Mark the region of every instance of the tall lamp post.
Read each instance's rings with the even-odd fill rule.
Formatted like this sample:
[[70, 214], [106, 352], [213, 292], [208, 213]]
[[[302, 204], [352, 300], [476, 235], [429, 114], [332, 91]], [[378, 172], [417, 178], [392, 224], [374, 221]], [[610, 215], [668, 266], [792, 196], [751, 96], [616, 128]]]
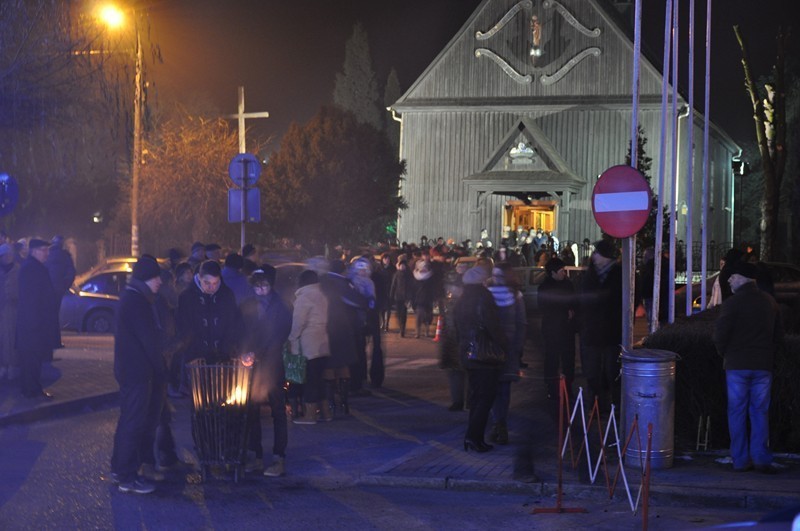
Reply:
[[[134, 124], [133, 137], [133, 146], [131, 176], [131, 195], [130, 199], [131, 219], [131, 256], [139, 256], [138, 196], [139, 179], [142, 155], [142, 137], [143, 67], [141, 39], [137, 20], [134, 15], [134, 28], [136, 41], [135, 56]], [[119, 27], [124, 23], [125, 17], [120, 9], [112, 5], [106, 5], [99, 10], [100, 18], [107, 26], [113, 29]]]

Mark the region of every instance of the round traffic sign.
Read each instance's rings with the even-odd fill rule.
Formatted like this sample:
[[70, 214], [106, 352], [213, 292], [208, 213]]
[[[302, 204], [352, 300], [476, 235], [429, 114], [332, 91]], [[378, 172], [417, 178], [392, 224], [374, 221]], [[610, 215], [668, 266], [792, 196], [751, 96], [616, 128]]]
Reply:
[[607, 169], [600, 177], [594, 187], [592, 198], [592, 209], [596, 221], [603, 231], [616, 238], [625, 238], [636, 234], [646, 223], [649, 216], [652, 200], [652, 194], [649, 184], [642, 174], [634, 168], [626, 165], [618, 165]]
[[4, 216], [9, 214], [14, 210], [19, 198], [19, 188], [16, 179], [3, 172], [0, 176], [0, 216]]
[[228, 170], [230, 177], [235, 184], [240, 187], [248, 187], [253, 186], [257, 182], [261, 172], [261, 164], [255, 155], [247, 153], [240, 153], [234, 157], [229, 164]]

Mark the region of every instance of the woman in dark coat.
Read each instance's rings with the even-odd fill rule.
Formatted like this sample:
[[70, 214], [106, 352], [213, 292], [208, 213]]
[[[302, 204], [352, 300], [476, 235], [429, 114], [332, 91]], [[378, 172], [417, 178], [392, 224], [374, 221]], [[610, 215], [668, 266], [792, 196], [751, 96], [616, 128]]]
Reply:
[[329, 338], [330, 354], [329, 363], [324, 375], [326, 383], [326, 391], [331, 408], [335, 412], [334, 390], [338, 387], [341, 407], [344, 414], [349, 414], [348, 396], [349, 398], [350, 373], [349, 366], [356, 362], [358, 349], [359, 331], [364, 325], [363, 319], [358, 316], [366, 313], [367, 301], [344, 275], [346, 268], [342, 260], [333, 260], [330, 264], [330, 270], [320, 281], [321, 288], [328, 300], [328, 315], [327, 330]]
[[436, 279], [433, 273], [433, 269], [430, 263], [423, 259], [416, 262], [413, 273], [413, 291], [412, 306], [414, 310], [416, 318], [416, 338], [424, 337], [429, 337], [429, 327], [432, 321], [432, 316], [433, 306], [436, 299]]
[[469, 419], [464, 441], [465, 452], [471, 449], [481, 453], [490, 450], [494, 447], [484, 442], [484, 435], [489, 413], [494, 402], [498, 383], [503, 366], [483, 363], [468, 359], [469, 346], [474, 336], [474, 332], [483, 327], [494, 342], [498, 344], [506, 353], [510, 349], [504, 333], [499, 324], [498, 313], [493, 297], [484, 284], [488, 277], [487, 269], [480, 267], [473, 267], [463, 275], [462, 280], [464, 287], [463, 292], [454, 309], [460, 356], [462, 365], [467, 371], [469, 382]]

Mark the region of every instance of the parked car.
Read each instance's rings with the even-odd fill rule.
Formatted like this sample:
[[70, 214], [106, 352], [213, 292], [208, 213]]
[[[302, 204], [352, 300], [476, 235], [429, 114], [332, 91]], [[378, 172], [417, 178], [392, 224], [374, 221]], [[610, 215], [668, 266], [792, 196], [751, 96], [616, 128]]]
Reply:
[[59, 317], [62, 329], [74, 330], [79, 332], [102, 333], [110, 333], [114, 332], [115, 317], [121, 293], [128, 281], [132, 271], [132, 263], [123, 261], [113, 264], [106, 264], [101, 271], [90, 274], [81, 275], [62, 300]]
[[[86, 272], [80, 275], [76, 276], [74, 284], [78, 286], [82, 285], [85, 281], [101, 272], [112, 269], [121, 264], [127, 264], [132, 268], [137, 261], [139, 257], [127, 256], [115, 256], [111, 257], [107, 257], [91, 268]], [[168, 260], [163, 258], [157, 258], [157, 260], [162, 267], [166, 267], [168, 263]]]

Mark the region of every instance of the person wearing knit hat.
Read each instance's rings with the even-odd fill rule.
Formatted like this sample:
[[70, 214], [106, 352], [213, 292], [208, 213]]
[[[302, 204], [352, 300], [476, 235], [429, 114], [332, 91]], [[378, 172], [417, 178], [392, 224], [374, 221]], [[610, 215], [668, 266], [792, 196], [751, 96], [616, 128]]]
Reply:
[[148, 476], [152, 479], [160, 478], [155, 469], [156, 461], [153, 449], [156, 429], [162, 418], [168, 371], [160, 348], [161, 344], [162, 327], [154, 307], [156, 296], [161, 286], [160, 268], [156, 260], [148, 256], [143, 256], [134, 264], [132, 276], [120, 298], [114, 341], [114, 375], [120, 387], [120, 413], [115, 434], [111, 462], [112, 476], [120, 492], [146, 494], [154, 491], [155, 487], [142, 476]]
[[273, 421], [272, 464], [262, 471], [265, 476], [276, 477], [284, 475], [286, 449], [288, 442], [288, 423], [284, 391], [285, 375], [282, 353], [283, 345], [287, 341], [292, 325], [292, 315], [275, 288], [275, 268], [266, 264], [251, 274], [250, 281], [256, 296], [246, 299], [240, 307], [244, 326], [244, 332], [241, 351], [252, 353], [256, 361], [253, 372], [251, 397], [247, 421], [249, 426], [248, 450], [254, 452], [255, 460], [246, 464], [246, 471], [263, 469], [263, 453], [260, 409], [262, 405], [269, 404]]
[[544, 374], [548, 399], [556, 399], [559, 395], [559, 374], [564, 374], [567, 393], [571, 395], [575, 369], [575, 330], [574, 326], [575, 294], [574, 286], [567, 276], [564, 262], [558, 258], [551, 258], [545, 266], [546, 275], [537, 292], [539, 313], [541, 314], [541, 329], [544, 342]]
[[772, 463], [773, 458], [769, 445], [769, 414], [772, 378], [775, 354], [783, 342], [783, 326], [778, 305], [772, 296], [757, 286], [758, 268], [753, 264], [740, 260], [732, 265], [729, 283], [733, 294], [722, 303], [720, 312], [716, 320], [713, 338], [717, 352], [723, 357], [723, 367], [726, 375], [728, 424], [731, 443], [730, 452], [734, 471], [743, 472], [753, 468], [762, 473], [771, 474], [775, 472]]
[[590, 258], [589, 268], [583, 276], [580, 296], [581, 324], [581, 337], [582, 341], [581, 356], [583, 374], [587, 379], [587, 385], [590, 401], [597, 395], [602, 412], [607, 412], [612, 402], [619, 406], [621, 388], [617, 378], [619, 370], [618, 366], [619, 346], [622, 342], [622, 269], [617, 259], [616, 248], [608, 240], [601, 240], [595, 244], [595, 249]]

